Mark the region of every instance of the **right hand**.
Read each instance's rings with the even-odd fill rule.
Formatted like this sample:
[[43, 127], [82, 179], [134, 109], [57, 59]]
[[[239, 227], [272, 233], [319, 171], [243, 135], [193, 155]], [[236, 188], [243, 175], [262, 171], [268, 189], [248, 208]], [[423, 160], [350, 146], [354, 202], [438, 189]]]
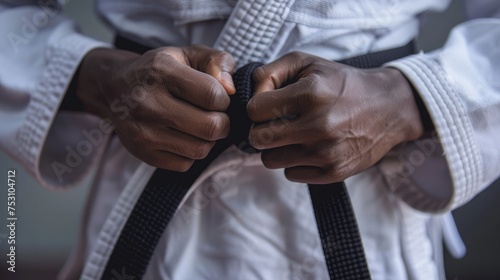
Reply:
[[81, 65], [76, 92], [86, 111], [112, 120], [116, 133], [127, 150], [136, 157], [150, 165], [165, 169], [182, 172], [188, 170], [195, 160], [206, 157], [217, 140], [227, 137], [230, 125], [228, 116], [224, 113], [230, 102], [228, 94], [234, 94], [235, 90], [231, 75], [234, 69], [234, 60], [230, 54], [201, 46], [190, 46], [185, 48], [167, 47], [155, 49], [141, 55], [123, 50], [99, 49], [91, 51], [85, 58]]

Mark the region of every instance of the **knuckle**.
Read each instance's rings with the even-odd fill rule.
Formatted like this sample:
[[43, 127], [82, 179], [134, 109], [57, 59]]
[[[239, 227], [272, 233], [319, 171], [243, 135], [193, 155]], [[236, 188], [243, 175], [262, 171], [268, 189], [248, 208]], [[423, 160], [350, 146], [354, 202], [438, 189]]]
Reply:
[[321, 73], [318, 72], [318, 70], [313, 70], [311, 74], [308, 75], [309, 80], [310, 82], [309, 86], [311, 91], [316, 91], [319, 89], [319, 85], [322, 79], [322, 77]]
[[209, 143], [205, 144], [196, 145], [193, 150], [194, 151], [192, 157], [193, 155], [193, 159], [204, 159], [209, 153], [210, 152], [213, 145]]
[[256, 130], [252, 127], [249, 132], [248, 140], [250, 145], [254, 147], [257, 147], [259, 143], [258, 144], [257, 138], [258, 138]]
[[227, 132], [229, 125], [229, 120], [226, 114], [220, 113], [212, 113], [208, 115], [207, 120], [204, 130], [204, 134], [207, 140], [213, 141], [221, 139], [227, 136]]
[[224, 51], [221, 51], [217, 53], [218, 60], [222, 62], [229, 62], [233, 64], [234, 64], [234, 59], [232, 55], [228, 52]]
[[181, 156], [189, 154], [192, 151], [182, 143], [181, 143], [177, 141], [173, 141], [173, 143], [170, 143], [169, 146], [170, 146], [168, 150], [169, 150], [173, 153]]
[[271, 128], [264, 128], [260, 129], [252, 129], [249, 134], [249, 141], [252, 146], [259, 149], [263, 149], [268, 148], [269, 144], [273, 143], [279, 139], [277, 135], [273, 132]]
[[272, 87], [277, 89], [282, 85], [278, 83], [280, 80], [279, 73], [271, 68], [272, 69], [269, 69], [265, 66], [261, 66], [254, 71], [253, 76], [252, 76], [256, 84], [265, 84]]
[[248, 102], [246, 107], [248, 116], [252, 120], [256, 120], [259, 115], [258, 108], [259, 108], [256, 101], [256, 97], [253, 98], [249, 100], [251, 101]]
[[266, 68], [261, 66], [261, 67], [256, 68], [253, 73], [253, 79], [257, 82], [259, 82], [264, 80], [267, 78], [269, 78], [269, 76], [267, 72]]
[[221, 86], [213, 77], [203, 85], [204, 93], [204, 104], [205, 109], [209, 110], [213, 110], [222, 111], [226, 110], [229, 105], [229, 98], [226, 94], [221, 91]]
[[215, 81], [210, 81], [205, 84], [204, 87], [206, 89], [205, 96], [205, 104], [207, 109], [212, 110], [216, 110], [218, 106], [217, 105], [218, 94], [217, 90], [217, 86]]
[[170, 57], [169, 50], [166, 48], [160, 51], [156, 51], [150, 55], [154, 56], [152, 58], [152, 64], [153, 68], [157, 69], [161, 69], [165, 68], [165, 66]]
[[320, 96], [322, 92], [322, 87], [321, 85], [322, 81], [322, 76], [316, 73], [312, 73], [307, 76], [304, 80], [305, 84], [304, 91], [308, 93], [310, 98], [306, 101], [310, 101], [313, 105], [314, 104], [318, 103], [319, 99]]
[[153, 56], [151, 61], [145, 70], [143, 74], [144, 78], [141, 82], [145, 83], [148, 79], [150, 81], [154, 80], [156, 84], [166, 81], [165, 77], [169, 77], [171, 79], [177, 76], [177, 72], [174, 70], [178, 67], [171, 67], [173, 64], [173, 58], [170, 54], [163, 52], [156, 52]]
[[301, 90], [295, 93], [296, 101], [302, 106], [308, 108], [314, 108], [318, 106], [322, 106], [325, 102], [324, 97], [324, 91], [322, 88], [322, 84], [321, 77], [316, 74], [311, 74], [301, 80], [302, 86]]
[[296, 51], [289, 53], [287, 56], [291, 58], [293, 60], [301, 60], [305, 59], [307, 55], [305, 53], [297, 51]]
[[333, 132], [334, 134], [336, 123], [335, 118], [331, 116], [325, 116], [326, 117], [323, 117], [321, 123], [320, 121], [321, 129], [325, 136], [333, 137], [334, 136]]

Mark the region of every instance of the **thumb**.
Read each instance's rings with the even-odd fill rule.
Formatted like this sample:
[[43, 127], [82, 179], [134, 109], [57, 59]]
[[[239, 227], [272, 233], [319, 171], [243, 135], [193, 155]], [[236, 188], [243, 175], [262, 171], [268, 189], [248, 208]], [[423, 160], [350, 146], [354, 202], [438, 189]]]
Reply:
[[305, 66], [307, 65], [306, 61], [307, 55], [298, 52], [294, 52], [286, 55], [269, 64], [261, 66], [254, 71], [253, 76], [255, 83], [255, 95], [263, 92], [275, 90], [280, 88], [285, 84], [293, 81], [299, 78], [300, 74]]
[[232, 95], [236, 92], [232, 76], [235, 65], [235, 61], [232, 55], [225, 51], [221, 51], [198, 45], [190, 47], [190, 51], [187, 53], [191, 66], [214, 77], [224, 88], [228, 94]]

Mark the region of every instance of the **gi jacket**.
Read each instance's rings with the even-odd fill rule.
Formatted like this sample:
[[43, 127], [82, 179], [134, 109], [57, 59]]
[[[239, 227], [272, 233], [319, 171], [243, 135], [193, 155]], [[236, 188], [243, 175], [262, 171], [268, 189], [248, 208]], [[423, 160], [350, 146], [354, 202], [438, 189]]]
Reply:
[[[500, 19], [473, 19], [456, 27], [443, 48], [427, 54], [420, 53], [386, 64], [402, 71], [416, 89], [424, 102], [435, 126], [436, 134], [397, 147], [375, 166], [347, 180], [373, 279], [443, 279], [440, 236], [445, 214], [469, 200], [500, 176], [500, 84], [497, 79], [500, 75]], [[76, 25], [57, 9], [65, 4], [39, 1], [0, 1], [0, 120], [0, 147], [25, 167], [43, 185], [51, 189], [63, 189], [78, 185], [92, 170], [97, 170], [87, 202], [77, 247], [61, 274], [61, 279], [98, 279], [124, 222], [154, 169], [131, 156], [111, 132], [110, 124], [89, 115], [59, 111], [58, 107], [82, 58], [93, 48], [112, 46], [80, 34]], [[220, 156], [199, 178], [162, 237], [146, 275], [146, 279], [328, 279], [307, 190], [303, 185], [287, 181], [281, 170], [266, 170], [257, 155], [243, 154], [233, 147]], [[421, 13], [444, 9], [450, 1], [445, 0], [285, 1], [215, 1], [188, 0], [166, 1], [100, 0], [95, 2], [100, 15], [119, 35], [153, 47], [201, 43], [232, 52], [240, 66], [251, 60], [269, 62], [290, 51], [307, 52], [333, 60], [403, 45], [417, 36]], [[472, 1], [468, 13], [471, 17], [498, 16], [498, 1]]]

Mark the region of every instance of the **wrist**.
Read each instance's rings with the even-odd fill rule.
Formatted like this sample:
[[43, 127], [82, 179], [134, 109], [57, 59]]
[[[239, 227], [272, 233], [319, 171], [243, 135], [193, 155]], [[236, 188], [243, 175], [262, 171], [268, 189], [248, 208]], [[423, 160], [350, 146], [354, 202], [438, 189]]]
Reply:
[[413, 141], [419, 138], [424, 134], [425, 130], [422, 116], [419, 109], [415, 95], [416, 94], [415, 90], [403, 74], [398, 70], [394, 68], [383, 68], [383, 70], [386, 74], [386, 83], [391, 84], [390, 97], [391, 99], [396, 100], [393, 110], [396, 110], [397, 118], [400, 124], [401, 140], [398, 144], [404, 142]]
[[101, 48], [97, 48], [90, 51], [85, 57], [80, 65], [79, 71], [76, 84], [76, 97], [81, 101], [82, 107], [86, 112], [105, 118], [109, 117], [110, 111], [108, 100], [114, 98], [106, 95], [112, 94], [112, 78], [117, 71], [125, 66], [127, 62], [140, 56], [131, 52], [113, 49]]
[[61, 103], [59, 110], [66, 111], [73, 111], [80, 112], [84, 111], [83, 105], [81, 100], [78, 97], [76, 93], [77, 89], [77, 84], [80, 71], [80, 65], [75, 72], [66, 91], [64, 98]]

